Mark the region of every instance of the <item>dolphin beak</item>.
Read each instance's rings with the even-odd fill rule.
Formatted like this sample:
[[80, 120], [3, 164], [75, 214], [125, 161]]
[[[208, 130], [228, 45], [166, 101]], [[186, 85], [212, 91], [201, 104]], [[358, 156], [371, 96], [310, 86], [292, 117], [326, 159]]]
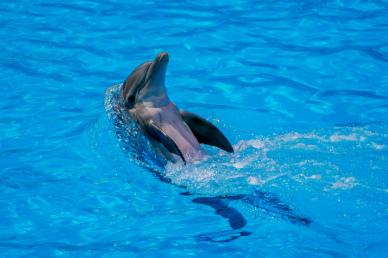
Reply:
[[153, 83], [162, 83], [164, 84], [168, 61], [169, 61], [169, 57], [167, 52], [162, 52], [158, 54], [152, 64], [152, 67], [150, 71], [149, 72], [151, 81], [153, 81]]
[[156, 57], [154, 62], [157, 63], [168, 63], [169, 59], [169, 56], [167, 52], [162, 52], [158, 54], [157, 57]]
[[160, 66], [167, 65], [169, 59], [168, 54], [167, 52], [162, 52], [158, 54], [155, 59], [154, 64], [159, 66], [160, 64]]

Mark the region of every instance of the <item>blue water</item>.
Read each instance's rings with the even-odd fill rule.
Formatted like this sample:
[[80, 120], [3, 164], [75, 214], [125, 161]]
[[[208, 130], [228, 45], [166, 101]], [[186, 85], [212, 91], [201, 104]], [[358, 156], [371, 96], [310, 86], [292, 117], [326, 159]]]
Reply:
[[[0, 2], [0, 72], [0, 257], [7, 257], [288, 257], [383, 257], [388, 255], [388, 1], [216, 1], [210, 4], [206, 1], [81, 1], [15, 0]], [[153, 58], [160, 51], [169, 51], [170, 59], [166, 82], [170, 97], [180, 107], [199, 114], [216, 124], [232, 142], [236, 151], [232, 156], [214, 148], [205, 147], [209, 155], [203, 162], [186, 166], [168, 164], [165, 169], [154, 170], [138, 161], [134, 150], [122, 148], [112, 120], [115, 88], [138, 64]], [[193, 202], [194, 198], [239, 195], [249, 195], [253, 201], [229, 200], [228, 205], [243, 215], [248, 225], [234, 232], [225, 218], [216, 214], [211, 207]], [[308, 218], [312, 222], [309, 226], [291, 222], [290, 214]], [[279, 213], [278, 207], [289, 207]]]

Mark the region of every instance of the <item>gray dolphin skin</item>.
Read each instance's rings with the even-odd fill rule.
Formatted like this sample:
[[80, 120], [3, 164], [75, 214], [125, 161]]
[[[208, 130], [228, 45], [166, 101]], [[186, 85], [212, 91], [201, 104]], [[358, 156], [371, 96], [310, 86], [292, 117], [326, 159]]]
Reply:
[[156, 56], [155, 60], [143, 63], [134, 70], [125, 81], [121, 89], [121, 99], [130, 115], [135, 119], [138, 125], [149, 139], [157, 152], [168, 160], [174, 162], [180, 159], [185, 163], [201, 159], [204, 153], [200, 145], [201, 143], [214, 146], [229, 152], [234, 152], [233, 147], [220, 130], [208, 121], [195, 114], [182, 110], [178, 110], [177, 106], [170, 100], [167, 94], [165, 83], [165, 77], [169, 56], [165, 51]]

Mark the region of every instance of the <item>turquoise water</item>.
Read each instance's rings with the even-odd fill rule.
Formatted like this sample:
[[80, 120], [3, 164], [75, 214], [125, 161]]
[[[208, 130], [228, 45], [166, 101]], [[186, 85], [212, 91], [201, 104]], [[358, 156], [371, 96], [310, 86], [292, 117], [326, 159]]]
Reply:
[[[30, 1], [0, 2], [0, 67], [1, 71], [0, 134], [0, 257], [144, 257], [383, 257], [388, 255], [388, 115], [388, 3], [384, 1], [219, 1], [210, 4], [206, 1], [185, 2], [181, 1]], [[216, 149], [205, 147], [209, 155], [203, 162], [186, 166], [168, 164], [164, 169], [145, 165], [136, 158], [140, 150], [147, 149], [147, 142], [135, 136], [130, 142], [142, 142], [140, 149], [124, 148], [114, 123], [115, 87], [139, 64], [154, 57], [161, 50], [170, 54], [167, 82], [169, 94], [178, 106], [199, 114], [216, 124], [232, 142], [236, 152], [232, 156]], [[245, 219], [246, 226], [233, 230], [228, 221], [208, 205], [198, 203], [199, 198], [215, 198], [219, 196], [246, 196], [222, 200]], [[295, 223], [295, 217], [308, 219], [311, 224]]]

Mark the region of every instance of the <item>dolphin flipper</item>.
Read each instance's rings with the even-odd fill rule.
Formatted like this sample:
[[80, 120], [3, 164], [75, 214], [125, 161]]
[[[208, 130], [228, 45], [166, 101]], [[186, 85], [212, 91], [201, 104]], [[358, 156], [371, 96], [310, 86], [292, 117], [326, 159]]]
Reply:
[[151, 120], [151, 121], [145, 124], [144, 125], [145, 129], [148, 134], [159, 142], [163, 144], [169, 152], [173, 153], [181, 157], [184, 163], [186, 164], [186, 161], [182, 153], [179, 149], [175, 142], [158, 126]]
[[189, 127], [197, 139], [199, 143], [202, 143], [218, 147], [228, 152], [234, 153], [234, 151], [232, 146], [225, 136], [222, 133], [219, 129], [208, 121], [201, 117], [193, 113], [182, 110], [180, 110], [180, 115], [181, 113], [182, 118]]

